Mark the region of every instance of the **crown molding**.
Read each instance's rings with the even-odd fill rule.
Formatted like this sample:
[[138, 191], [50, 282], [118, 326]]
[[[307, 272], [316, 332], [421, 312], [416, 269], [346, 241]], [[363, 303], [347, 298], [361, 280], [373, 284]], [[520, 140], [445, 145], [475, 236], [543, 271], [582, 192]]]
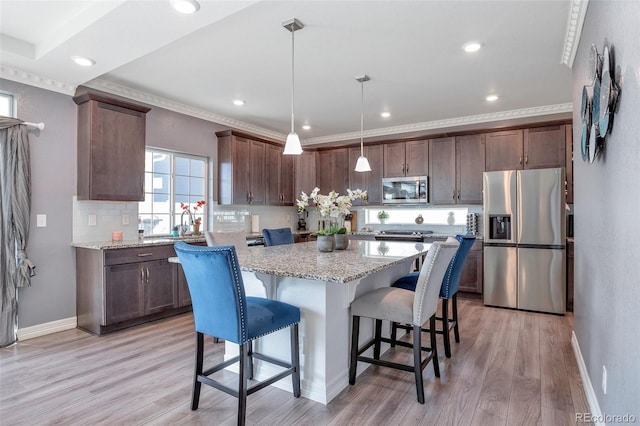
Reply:
[[570, 6], [567, 22], [567, 26], [565, 35], [564, 46], [561, 59], [561, 64], [567, 65], [570, 68], [572, 68], [577, 50], [585, 18], [589, 0], [572, 0]]
[[[390, 127], [368, 130], [363, 133], [363, 136], [367, 138], [430, 130], [434, 130], [466, 125], [477, 124], [520, 118], [532, 117], [553, 114], [564, 113], [573, 111], [573, 107], [572, 103], [559, 104], [528, 108], [470, 116], [447, 119]], [[322, 137], [307, 139], [304, 140], [303, 146], [307, 146], [347, 140], [352, 139], [358, 139], [360, 136], [360, 132], [350, 132]]]
[[0, 65], [0, 77], [9, 80], [28, 85], [33, 86], [67, 95], [73, 95], [76, 89], [75, 85], [70, 84], [24, 71], [2, 65]]
[[151, 94], [102, 79], [95, 79], [83, 84], [84, 86], [98, 90], [125, 97], [129, 99], [144, 103], [216, 123], [226, 125], [234, 129], [240, 130], [259, 135], [265, 137], [284, 141], [286, 138], [286, 134], [270, 130], [221, 115], [185, 104], [174, 100]]

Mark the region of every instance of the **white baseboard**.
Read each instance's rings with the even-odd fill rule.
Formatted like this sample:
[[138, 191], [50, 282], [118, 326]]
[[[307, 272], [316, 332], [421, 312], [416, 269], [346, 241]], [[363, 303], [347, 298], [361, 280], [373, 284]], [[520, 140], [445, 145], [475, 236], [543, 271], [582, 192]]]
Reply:
[[64, 319], [58, 320], [29, 327], [19, 328], [17, 332], [18, 341], [22, 341], [58, 332], [76, 328], [77, 324], [77, 316]]
[[[591, 418], [602, 419], [603, 418], [596, 395], [587, 371], [586, 365], [582, 356], [578, 341], [574, 331], [572, 331], [572, 336], [571, 341], [581, 377], [591, 414]], [[606, 422], [602, 421], [600, 422], [596, 422], [593, 424], [606, 426]]]

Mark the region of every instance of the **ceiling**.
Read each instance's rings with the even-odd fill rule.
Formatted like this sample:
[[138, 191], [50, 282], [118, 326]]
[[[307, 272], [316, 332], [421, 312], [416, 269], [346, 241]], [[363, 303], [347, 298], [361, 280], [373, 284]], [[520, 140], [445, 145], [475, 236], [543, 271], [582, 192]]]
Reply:
[[[361, 87], [354, 77], [366, 74], [371, 78], [364, 85], [364, 124], [366, 141], [389, 139], [390, 135], [415, 136], [465, 129], [498, 127], [509, 124], [569, 118], [571, 109], [571, 61], [581, 25], [573, 0], [531, 1], [304, 1], [235, 1], [201, 0], [198, 13], [182, 16], [170, 7], [169, 0], [113, 1], [1, 0], [0, 5], [0, 77], [71, 94], [78, 85], [85, 85], [271, 138], [284, 140], [291, 127], [291, 34], [281, 23], [295, 17], [306, 26], [295, 33], [295, 125], [304, 146], [330, 145], [360, 138]], [[87, 68], [77, 66], [69, 59], [74, 55], [90, 56], [97, 64]], [[470, 40], [480, 41], [484, 47], [474, 54], [465, 53], [461, 47]], [[500, 98], [491, 104], [483, 98], [494, 93]], [[233, 105], [234, 98], [246, 101], [243, 107]], [[381, 118], [381, 111], [390, 111], [391, 117]], [[300, 128], [305, 123], [311, 126], [310, 131]]]

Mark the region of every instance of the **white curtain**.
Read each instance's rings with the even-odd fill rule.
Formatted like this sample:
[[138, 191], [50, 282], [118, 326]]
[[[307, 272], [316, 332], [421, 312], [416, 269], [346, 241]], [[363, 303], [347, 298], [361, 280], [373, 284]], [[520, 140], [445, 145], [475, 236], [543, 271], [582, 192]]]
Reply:
[[31, 185], [30, 161], [28, 131], [21, 120], [0, 116], [0, 278], [0, 348], [15, 342], [17, 338], [17, 288], [30, 286], [35, 266], [28, 258], [26, 251], [30, 221]]

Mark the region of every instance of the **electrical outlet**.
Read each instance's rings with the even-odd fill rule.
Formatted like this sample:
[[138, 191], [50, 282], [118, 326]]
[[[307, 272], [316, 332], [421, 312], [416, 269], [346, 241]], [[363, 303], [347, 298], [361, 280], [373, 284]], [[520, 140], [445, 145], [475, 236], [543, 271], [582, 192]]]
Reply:
[[46, 214], [37, 214], [36, 219], [37, 217], [37, 222], [36, 226], [39, 227], [44, 227], [48, 226], [46, 224], [47, 217]]
[[88, 216], [88, 226], [96, 226], [97, 224], [97, 217], [95, 214], [91, 214], [89, 215]]
[[602, 370], [603, 368], [602, 375], [602, 389], [604, 394], [606, 395], [607, 393], [607, 371], [605, 366], [603, 364]]

